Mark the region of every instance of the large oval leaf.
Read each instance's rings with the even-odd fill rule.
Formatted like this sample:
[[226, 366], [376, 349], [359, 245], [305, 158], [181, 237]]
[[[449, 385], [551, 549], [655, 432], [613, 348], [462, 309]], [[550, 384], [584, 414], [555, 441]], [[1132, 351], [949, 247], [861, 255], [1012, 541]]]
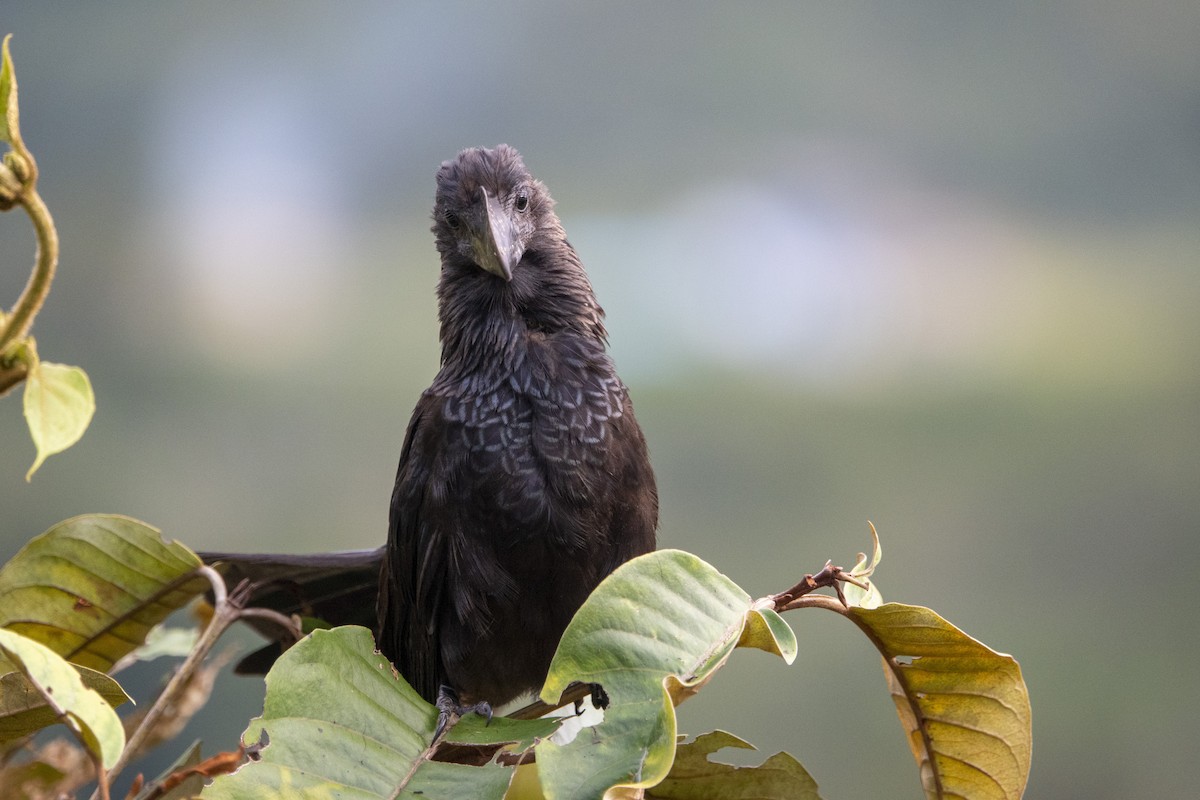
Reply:
[[170, 614], [204, 591], [208, 584], [202, 577], [186, 578], [202, 564], [196, 555], [178, 542], [164, 543], [158, 531], [136, 520], [116, 515], [87, 515], [66, 520], [31, 540], [0, 571], [0, 627], [12, 629], [44, 644], [68, 660], [106, 673], [116, 661], [140, 645], [150, 630]]
[[892, 603], [873, 609], [851, 608], [848, 615], [867, 632], [883, 654], [885, 674], [902, 723], [919, 766], [926, 795], [931, 798], [969, 798], [973, 800], [1018, 800], [1024, 791], [1031, 763], [1031, 707], [1019, 665], [1011, 656], [995, 652], [926, 608]]
[[538, 747], [538, 774], [547, 798], [599, 798], [612, 787], [650, 787], [667, 776], [675, 756], [676, 726], [674, 706], [709, 679], [739, 643], [770, 649], [790, 660], [795, 656], [795, 636], [776, 614], [765, 615], [736, 584], [698, 557], [678, 550], [662, 550], [628, 561], [604, 580], [575, 615], [560, 642], [541, 693], [542, 701], [554, 703], [571, 682], [600, 683], [612, 701], [594, 736], [583, 733], [564, 746], [549, 741]]
[[73, 726], [88, 749], [99, 757], [106, 768], [113, 766], [120, 756], [125, 744], [124, 732], [119, 718], [113, 708], [99, 693], [85, 686], [74, 667], [44, 645], [10, 630], [0, 629], [0, 654], [35, 686], [40, 687], [69, 718], [64, 721]]
[[[283, 654], [266, 676], [267, 692], [262, 716], [252, 721], [242, 739], [257, 742], [265, 730], [269, 743], [260, 751], [261, 759], [246, 765], [233, 775], [218, 777], [203, 793], [204, 800], [247, 800], [299, 796], [375, 799], [384, 798], [502, 798], [514, 771], [491, 762], [482, 767], [432, 761], [431, 743], [438, 715], [395, 671], [385, 657], [375, 651], [374, 640], [366, 628], [347, 626], [314, 632]], [[457, 743], [513, 742], [515, 749], [526, 750], [538, 737], [551, 735], [558, 723], [549, 720], [519, 721], [497, 718], [485, 727], [485, 720], [472, 713], [458, 722], [448, 738]]]

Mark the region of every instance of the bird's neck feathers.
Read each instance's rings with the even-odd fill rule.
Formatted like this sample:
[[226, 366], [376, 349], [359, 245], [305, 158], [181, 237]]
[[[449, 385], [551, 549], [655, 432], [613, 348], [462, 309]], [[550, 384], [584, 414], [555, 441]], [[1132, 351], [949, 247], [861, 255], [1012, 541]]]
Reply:
[[446, 377], [472, 375], [486, 371], [510, 372], [528, 363], [530, 348], [542, 350], [557, 343], [565, 345], [567, 351], [577, 353], [582, 349], [603, 357], [607, 342], [602, 310], [575, 250], [567, 241], [559, 223], [540, 232], [528, 248], [509, 282], [468, 262], [461, 262], [445, 256], [438, 291], [442, 349], [442, 372]]

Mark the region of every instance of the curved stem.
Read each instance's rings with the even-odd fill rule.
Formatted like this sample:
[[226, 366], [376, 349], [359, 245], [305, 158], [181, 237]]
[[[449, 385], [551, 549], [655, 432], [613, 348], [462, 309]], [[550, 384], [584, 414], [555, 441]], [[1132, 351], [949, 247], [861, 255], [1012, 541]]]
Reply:
[[15, 348], [26, 336], [36, 315], [42, 306], [54, 276], [59, 256], [59, 241], [51, 214], [33, 185], [29, 185], [21, 194], [18, 201], [25, 209], [33, 223], [37, 239], [37, 251], [36, 262], [27, 284], [0, 331], [0, 366], [12, 358]]
[[13, 359], [10, 365], [4, 365], [2, 360], [0, 360], [0, 397], [3, 397], [6, 392], [14, 386], [25, 380], [28, 374], [28, 367], [24, 362], [19, 359]]
[[788, 611], [800, 608], [813, 607], [826, 609], [847, 617], [851, 616], [847, 607], [835, 598], [825, 595], [812, 594], [793, 599], [780, 611]]

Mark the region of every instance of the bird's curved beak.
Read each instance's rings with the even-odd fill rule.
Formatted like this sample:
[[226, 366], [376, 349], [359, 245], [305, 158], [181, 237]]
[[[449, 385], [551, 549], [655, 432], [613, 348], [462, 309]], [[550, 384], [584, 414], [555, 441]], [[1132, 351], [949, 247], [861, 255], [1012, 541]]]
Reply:
[[485, 188], [481, 187], [486, 215], [486, 228], [473, 238], [472, 245], [477, 264], [483, 269], [508, 281], [512, 280], [513, 269], [523, 255], [523, 250], [513, 221], [500, 202], [489, 194]]

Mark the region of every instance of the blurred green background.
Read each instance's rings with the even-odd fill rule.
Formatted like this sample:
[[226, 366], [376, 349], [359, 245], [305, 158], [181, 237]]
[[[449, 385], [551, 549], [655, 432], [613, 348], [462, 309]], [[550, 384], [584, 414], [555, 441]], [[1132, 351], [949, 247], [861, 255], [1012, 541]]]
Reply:
[[[436, 368], [435, 253], [427, 221], [437, 165], [464, 146], [511, 142], [550, 189], [609, 315], [613, 350], [650, 441], [662, 499], [661, 544], [698, 552], [757, 596], [785, 588], [829, 558], [847, 565], [867, 544], [867, 519], [882, 532], [884, 597], [932, 607], [976, 637], [1019, 658], [1032, 694], [1036, 732], [1030, 798], [1187, 797], [1196, 786], [1198, 630], [1190, 606], [1200, 568], [1200, 8], [1188, 0], [1136, 3], [529, 3], [8, 3], [0, 13], [0, 32], [13, 32], [24, 129], [64, 243], [60, 274], [35, 330], [43, 358], [85, 366], [97, 388], [98, 412], [85, 439], [24, 483], [33, 454], [15, 394], [0, 403], [0, 559], [55, 522], [82, 512], [120, 512], [141, 518], [197, 549], [310, 551], [378, 545], [405, 422]], [[771, 752], [787, 748], [815, 774], [827, 798], [920, 797], [917, 777], [869, 643], [834, 615], [795, 614], [802, 651], [797, 667], [748, 651], [682, 711], [681, 730], [693, 734], [721, 726]], [[187, 733], [227, 750], [261, 704], [261, 682], [229, 678]], [[9, 306], [25, 282], [33, 244], [26, 218], [0, 217], [0, 303]]]

